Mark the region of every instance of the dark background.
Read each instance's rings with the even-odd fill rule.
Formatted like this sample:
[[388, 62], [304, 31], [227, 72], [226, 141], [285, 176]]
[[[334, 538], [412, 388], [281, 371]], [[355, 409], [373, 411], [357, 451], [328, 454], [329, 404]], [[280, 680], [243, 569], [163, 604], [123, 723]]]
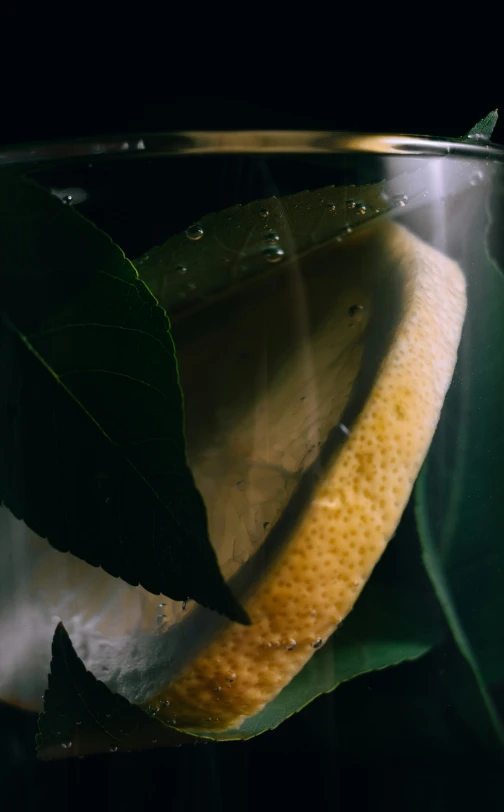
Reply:
[[[311, 706], [275, 730], [247, 743], [214, 744], [133, 754], [116, 754], [44, 764], [35, 760], [33, 742], [37, 720], [31, 715], [0, 705], [0, 808], [7, 810], [72, 809], [151, 810], [161, 808], [180, 812], [289, 807], [294, 804], [311, 808], [339, 809], [344, 804], [363, 809], [500, 809], [503, 803], [502, 772], [449, 710], [449, 703], [432, 679], [438, 664], [427, 657], [414, 674], [408, 665], [358, 678], [332, 695], [320, 697]], [[218, 96], [176, 96], [164, 103], [138, 103], [131, 99], [123, 104], [83, 101], [73, 104], [44, 102], [24, 110], [3, 110], [0, 145], [85, 136], [192, 129], [322, 129], [410, 133], [459, 137], [491, 110], [503, 105], [503, 120], [498, 124], [493, 140], [504, 144], [504, 96], [485, 98], [482, 92], [451, 110], [449, 91], [442, 103], [419, 103], [417, 99], [378, 99], [375, 106], [341, 102], [335, 97], [258, 100]], [[357, 699], [361, 712], [357, 720], [349, 711]], [[396, 713], [398, 703], [404, 708], [404, 715]]]

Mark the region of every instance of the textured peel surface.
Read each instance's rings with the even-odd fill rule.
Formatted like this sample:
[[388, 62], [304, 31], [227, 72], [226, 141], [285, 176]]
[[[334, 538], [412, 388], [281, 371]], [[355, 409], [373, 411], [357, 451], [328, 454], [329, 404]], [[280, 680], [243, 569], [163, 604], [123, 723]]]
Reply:
[[202, 731], [234, 728], [274, 698], [327, 639], [350, 610], [397, 527], [430, 444], [453, 373], [466, 308], [465, 281], [459, 266], [400, 226], [388, 224], [387, 249], [402, 286], [402, 313], [365, 403], [346, 438], [311, 494], [310, 501], [267, 573], [253, 589], [245, 604], [252, 621], [250, 628], [227, 622], [165, 689], [149, 699], [149, 704], [159, 708], [159, 716], [181, 727]]

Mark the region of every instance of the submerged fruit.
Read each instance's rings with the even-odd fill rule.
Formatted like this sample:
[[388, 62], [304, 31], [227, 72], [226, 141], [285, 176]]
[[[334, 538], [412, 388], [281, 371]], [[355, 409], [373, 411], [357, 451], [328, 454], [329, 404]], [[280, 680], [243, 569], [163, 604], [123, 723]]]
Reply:
[[430, 443], [453, 372], [466, 305], [464, 278], [458, 266], [403, 228], [387, 222], [374, 226], [342, 243], [319, 248], [304, 259], [302, 266], [274, 266], [271, 275], [191, 316], [180, 318], [173, 324], [185, 400], [188, 458], [208, 510], [210, 534], [223, 568], [252, 619], [250, 628], [231, 623], [193, 604], [183, 606], [124, 584], [70, 556], [59, 554], [13, 519], [6, 519], [19, 560], [2, 592], [10, 594], [0, 617], [0, 690], [20, 703], [35, 706], [45, 686], [51, 638], [58, 618], [62, 618], [82, 659], [95, 675], [133, 701], [159, 708], [158, 719], [198, 731], [237, 727], [244, 717], [255, 714], [291, 680], [349, 612], [398, 523]]

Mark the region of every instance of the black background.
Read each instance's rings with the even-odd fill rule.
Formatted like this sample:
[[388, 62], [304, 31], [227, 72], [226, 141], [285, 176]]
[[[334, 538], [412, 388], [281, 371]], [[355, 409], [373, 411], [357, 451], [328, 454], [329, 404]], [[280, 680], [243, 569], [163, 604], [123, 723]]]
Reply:
[[[114, 754], [86, 759], [44, 764], [35, 760], [33, 742], [36, 721], [33, 716], [0, 706], [0, 808], [7, 810], [71, 809], [200, 810], [255, 810], [262, 807], [282, 809], [294, 805], [337, 810], [344, 805], [364, 809], [499, 809], [503, 801], [502, 773], [474, 743], [456, 752], [444, 749], [442, 744], [405, 719], [403, 729], [393, 737], [366, 727], [366, 709], [353, 730], [351, 716], [343, 723], [337, 712], [356, 689], [377, 697], [404, 690], [404, 674], [395, 686], [393, 677], [384, 689], [384, 675], [376, 674], [355, 679], [356, 687], [342, 686], [337, 706], [332, 695], [319, 698], [312, 706], [275, 730], [247, 743], [220, 744], [133, 754]], [[487, 98], [480, 92], [451, 110], [449, 95], [440, 103], [419, 103], [418, 99], [378, 98], [374, 106], [339, 101], [328, 96], [302, 101], [298, 97], [264, 100], [217, 96], [175, 96], [162, 103], [138, 103], [130, 99], [127, 104], [85, 101], [31, 104], [29, 109], [3, 110], [0, 142], [3, 146], [43, 140], [95, 135], [194, 129], [322, 129], [410, 133], [457, 137], [463, 135], [474, 123], [503, 102], [504, 96]], [[504, 108], [502, 121], [498, 124], [493, 140], [504, 144]]]

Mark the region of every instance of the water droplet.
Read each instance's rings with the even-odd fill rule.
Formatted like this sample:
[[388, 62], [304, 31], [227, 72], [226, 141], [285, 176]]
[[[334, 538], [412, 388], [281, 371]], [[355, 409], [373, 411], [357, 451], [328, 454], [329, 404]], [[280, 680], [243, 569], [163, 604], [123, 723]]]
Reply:
[[144, 139], [139, 139], [136, 145], [137, 150], [145, 150], [146, 148], [145, 144], [143, 140]]
[[204, 231], [201, 225], [196, 223], [188, 227], [185, 232], [188, 239], [192, 241], [197, 241], [201, 239], [204, 235]]
[[316, 638], [318, 639], [311, 644], [314, 649], [318, 649], [322, 646], [322, 642], [323, 642], [321, 638]]
[[243, 480], [240, 480], [236, 482], [236, 486], [239, 490], [243, 491], [244, 487], [245, 484]]
[[182, 606], [182, 610], [186, 611], [188, 603], [189, 599], [190, 598], [187, 598], [183, 601]]
[[167, 603], [163, 602], [157, 605], [160, 609], [166, 606], [166, 604]]
[[327, 210], [332, 213], [336, 211], [336, 205], [333, 203], [329, 203], [331, 204], [327, 204]]
[[187, 285], [187, 289], [190, 291], [194, 291], [196, 288], [196, 284], [192, 283], [190, 283]]
[[281, 248], [274, 246], [268, 248], [263, 251], [263, 255], [266, 261], [270, 263], [275, 263], [280, 261], [284, 256], [284, 252]]
[[82, 721], [81, 723], [81, 720], [76, 720], [76, 725], [81, 725]]
[[154, 739], [153, 738], [152, 743], [154, 743], [154, 744], [158, 742], [158, 739]]
[[158, 626], [162, 625], [165, 619], [165, 615], [158, 615], [156, 619], [156, 620]]
[[360, 203], [356, 205], [356, 211], [357, 213], [362, 215], [366, 213], [367, 209], [366, 205], [361, 203]]
[[179, 275], [184, 275], [187, 271], [187, 267], [183, 264], [178, 264], [175, 269], [176, 273]]
[[110, 504], [111, 500], [110, 496], [109, 498], [108, 496], [105, 500], [106, 505], [107, 504]]
[[236, 678], [236, 673], [234, 672], [228, 672], [228, 674], [225, 679], [226, 679], [227, 682], [232, 683]]
[[93, 166], [93, 164], [91, 163], [89, 163], [87, 164], [88, 168], [92, 168]]
[[339, 427], [342, 432], [347, 436], [350, 436], [351, 433], [349, 428], [344, 424], [343, 423], [339, 423]]
[[73, 196], [70, 194], [66, 194], [61, 198], [63, 203], [66, 205], [72, 205], [73, 200]]
[[178, 297], [183, 299], [187, 298], [187, 294], [188, 293], [181, 291], [178, 293]]
[[389, 203], [390, 201], [390, 197], [388, 193], [384, 191], [383, 190], [380, 194], [380, 196], [381, 200], [385, 203]]
[[355, 316], [359, 311], [363, 311], [364, 308], [363, 305], [355, 304], [348, 309], [348, 315], [351, 317]]
[[109, 752], [114, 753], [118, 751], [118, 746], [116, 745], [114, 745], [109, 747]]
[[163, 707], [167, 707], [170, 705], [170, 701], [168, 700], [161, 700], [160, 702], [160, 706]]
[[317, 617], [317, 612], [316, 610], [312, 610], [310, 614], [310, 617], [314, 618]]
[[297, 644], [296, 641], [292, 637], [285, 646], [285, 650], [287, 651], [291, 651], [295, 649]]
[[66, 742], [62, 742], [60, 746], [64, 749], [71, 749], [72, 747], [72, 742], [70, 741]]
[[354, 200], [350, 199], [346, 201], [346, 206], [347, 210], [351, 210], [355, 209], [357, 204], [356, 203]]
[[218, 686], [214, 688], [214, 691], [219, 693], [220, 692], [222, 691], [222, 687], [220, 686]]
[[275, 245], [279, 240], [280, 239], [278, 234], [274, 231], [270, 231], [266, 233], [264, 238], [267, 243]]
[[105, 716], [107, 718], [111, 718], [111, 714], [110, 713], [106, 713]]
[[348, 235], [349, 235], [353, 232], [353, 228], [349, 225], [347, 225], [343, 230], [343, 232]]
[[391, 197], [391, 204], [397, 207], [403, 207], [407, 204], [408, 200], [408, 196], [405, 194], [396, 194]]
[[269, 216], [269, 212], [268, 209], [264, 208], [261, 208], [259, 212], [259, 215], [264, 218]]
[[473, 171], [470, 177], [469, 181], [471, 186], [476, 186], [481, 185], [484, 179], [484, 174], [482, 170], [478, 169]]
[[263, 525], [263, 529], [265, 529], [265, 530], [269, 528], [270, 524], [270, 522], [264, 522]]

